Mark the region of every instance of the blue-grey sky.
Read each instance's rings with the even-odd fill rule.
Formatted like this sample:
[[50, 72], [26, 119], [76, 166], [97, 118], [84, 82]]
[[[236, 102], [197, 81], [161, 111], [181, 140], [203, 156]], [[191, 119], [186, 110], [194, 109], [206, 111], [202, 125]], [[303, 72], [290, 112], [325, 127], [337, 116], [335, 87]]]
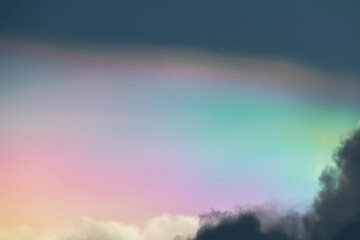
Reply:
[[0, 38], [16, 38], [37, 40], [74, 41], [101, 44], [137, 44], [153, 46], [178, 47], [187, 47], [239, 55], [249, 55], [263, 57], [273, 57], [309, 65], [323, 70], [353, 74], [360, 74], [360, 27], [360, 2], [356, 0], [351, 1], [299, 0], [158, 0], [109, 0], [105, 1], [85, 0], [64, 0], [60, 1], [46, 0], [29, 1], [25, 0], [1, 0], [0, 5]]

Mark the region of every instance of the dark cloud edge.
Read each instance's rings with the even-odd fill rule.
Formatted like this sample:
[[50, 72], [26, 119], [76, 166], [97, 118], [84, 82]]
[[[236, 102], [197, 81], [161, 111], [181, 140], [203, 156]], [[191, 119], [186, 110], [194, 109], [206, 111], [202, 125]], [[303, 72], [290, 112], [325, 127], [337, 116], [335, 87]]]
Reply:
[[[347, 139], [342, 141], [340, 147], [334, 151], [333, 160], [336, 166], [325, 168], [320, 176], [319, 181], [321, 188], [314, 200], [309, 210], [302, 214], [296, 211], [290, 211], [285, 214], [280, 216], [276, 216], [269, 222], [265, 226], [262, 218], [262, 213], [256, 210], [250, 210], [231, 212], [222, 212], [213, 210], [209, 213], [201, 216], [201, 221], [202, 225], [195, 237], [187, 240], [349, 240], [360, 239], [360, 128], [352, 132]], [[268, 212], [270, 215], [274, 213]]]

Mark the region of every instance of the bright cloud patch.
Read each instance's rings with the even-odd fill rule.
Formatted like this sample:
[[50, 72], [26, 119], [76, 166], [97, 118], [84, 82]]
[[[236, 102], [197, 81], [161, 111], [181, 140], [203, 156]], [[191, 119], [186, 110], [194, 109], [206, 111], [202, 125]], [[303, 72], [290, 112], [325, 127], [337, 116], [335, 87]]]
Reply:
[[83, 218], [69, 228], [45, 232], [39, 236], [32, 231], [30, 227], [22, 227], [15, 233], [11, 233], [0, 229], [0, 240], [161, 240], [184, 239], [194, 236], [199, 226], [199, 221], [196, 217], [178, 216], [172, 216], [165, 214], [149, 220], [143, 230], [135, 225], [127, 225], [112, 221], [97, 221], [87, 218]]

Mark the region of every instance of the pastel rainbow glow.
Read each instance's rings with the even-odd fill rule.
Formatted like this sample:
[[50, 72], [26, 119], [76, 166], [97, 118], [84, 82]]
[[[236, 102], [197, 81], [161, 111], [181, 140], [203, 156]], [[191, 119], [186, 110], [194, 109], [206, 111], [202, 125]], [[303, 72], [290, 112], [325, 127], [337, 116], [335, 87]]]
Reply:
[[359, 99], [360, 85], [353, 82], [346, 84], [338, 80], [341, 76], [331, 76], [300, 66], [271, 59], [235, 58], [193, 51], [135, 48], [131, 50], [118, 49], [111, 52], [100, 50], [96, 53], [74, 47], [70, 48], [41, 47], [30, 44], [2, 41], [0, 47], [0, 210], [0, 228], [11, 228], [25, 224], [41, 229], [63, 225], [83, 216], [101, 220], [109, 219], [142, 225], [146, 219], [166, 213], [196, 216], [212, 208], [226, 210], [242, 204], [259, 204], [274, 200], [289, 204], [303, 203], [311, 200], [318, 188], [316, 179], [324, 166], [330, 163], [332, 153], [342, 135], [355, 127], [360, 117]]

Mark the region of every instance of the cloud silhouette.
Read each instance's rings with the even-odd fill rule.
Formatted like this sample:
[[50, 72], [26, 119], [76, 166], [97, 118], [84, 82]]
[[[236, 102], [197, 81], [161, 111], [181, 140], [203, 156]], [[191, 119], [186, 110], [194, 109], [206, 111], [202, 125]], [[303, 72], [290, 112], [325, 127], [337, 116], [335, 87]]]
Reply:
[[320, 181], [322, 188], [317, 198], [314, 202], [312, 211], [307, 214], [304, 218], [306, 228], [309, 239], [339, 240], [350, 239], [360, 239], [360, 150], [360, 129], [352, 135], [334, 155], [335, 167], [325, 169], [320, 177]]
[[258, 240], [286, 240], [293, 239], [281, 228], [272, 228], [267, 230], [266, 232], [261, 230], [261, 226], [259, 218], [254, 213], [249, 212], [240, 214], [236, 217], [225, 217], [216, 226], [210, 225], [205, 225], [198, 231], [195, 240], [230, 240], [235, 239]]
[[320, 179], [321, 189], [314, 201], [311, 208], [302, 216], [296, 212], [290, 212], [282, 216], [277, 216], [267, 228], [262, 227], [261, 214], [255, 211], [247, 211], [233, 214], [229, 213], [223, 213], [214, 211], [208, 214], [203, 222], [202, 226], [192, 240], [233, 240], [237, 239], [256, 240], [335, 240], [360, 239], [360, 130], [357, 130], [347, 139], [343, 141], [341, 146], [335, 153], [333, 159], [336, 165], [335, 167], [328, 167], [321, 174]]
[[322, 173], [319, 180], [321, 188], [309, 210], [302, 214], [293, 210], [282, 213], [276, 209], [272, 208], [261, 207], [233, 212], [222, 212], [213, 210], [209, 213], [201, 215], [200, 219], [192, 217], [163, 215], [149, 220], [143, 229], [135, 225], [127, 225], [111, 221], [95, 221], [87, 218], [83, 218], [71, 227], [54, 231], [48, 231], [40, 236], [36, 235], [29, 227], [24, 226], [20, 228], [18, 233], [14, 234], [0, 229], [0, 240], [137, 240], [257, 240], [337, 240], [360, 239], [360, 128], [351, 134], [347, 139], [343, 140], [341, 146], [335, 151], [333, 159], [336, 166], [326, 168]]

